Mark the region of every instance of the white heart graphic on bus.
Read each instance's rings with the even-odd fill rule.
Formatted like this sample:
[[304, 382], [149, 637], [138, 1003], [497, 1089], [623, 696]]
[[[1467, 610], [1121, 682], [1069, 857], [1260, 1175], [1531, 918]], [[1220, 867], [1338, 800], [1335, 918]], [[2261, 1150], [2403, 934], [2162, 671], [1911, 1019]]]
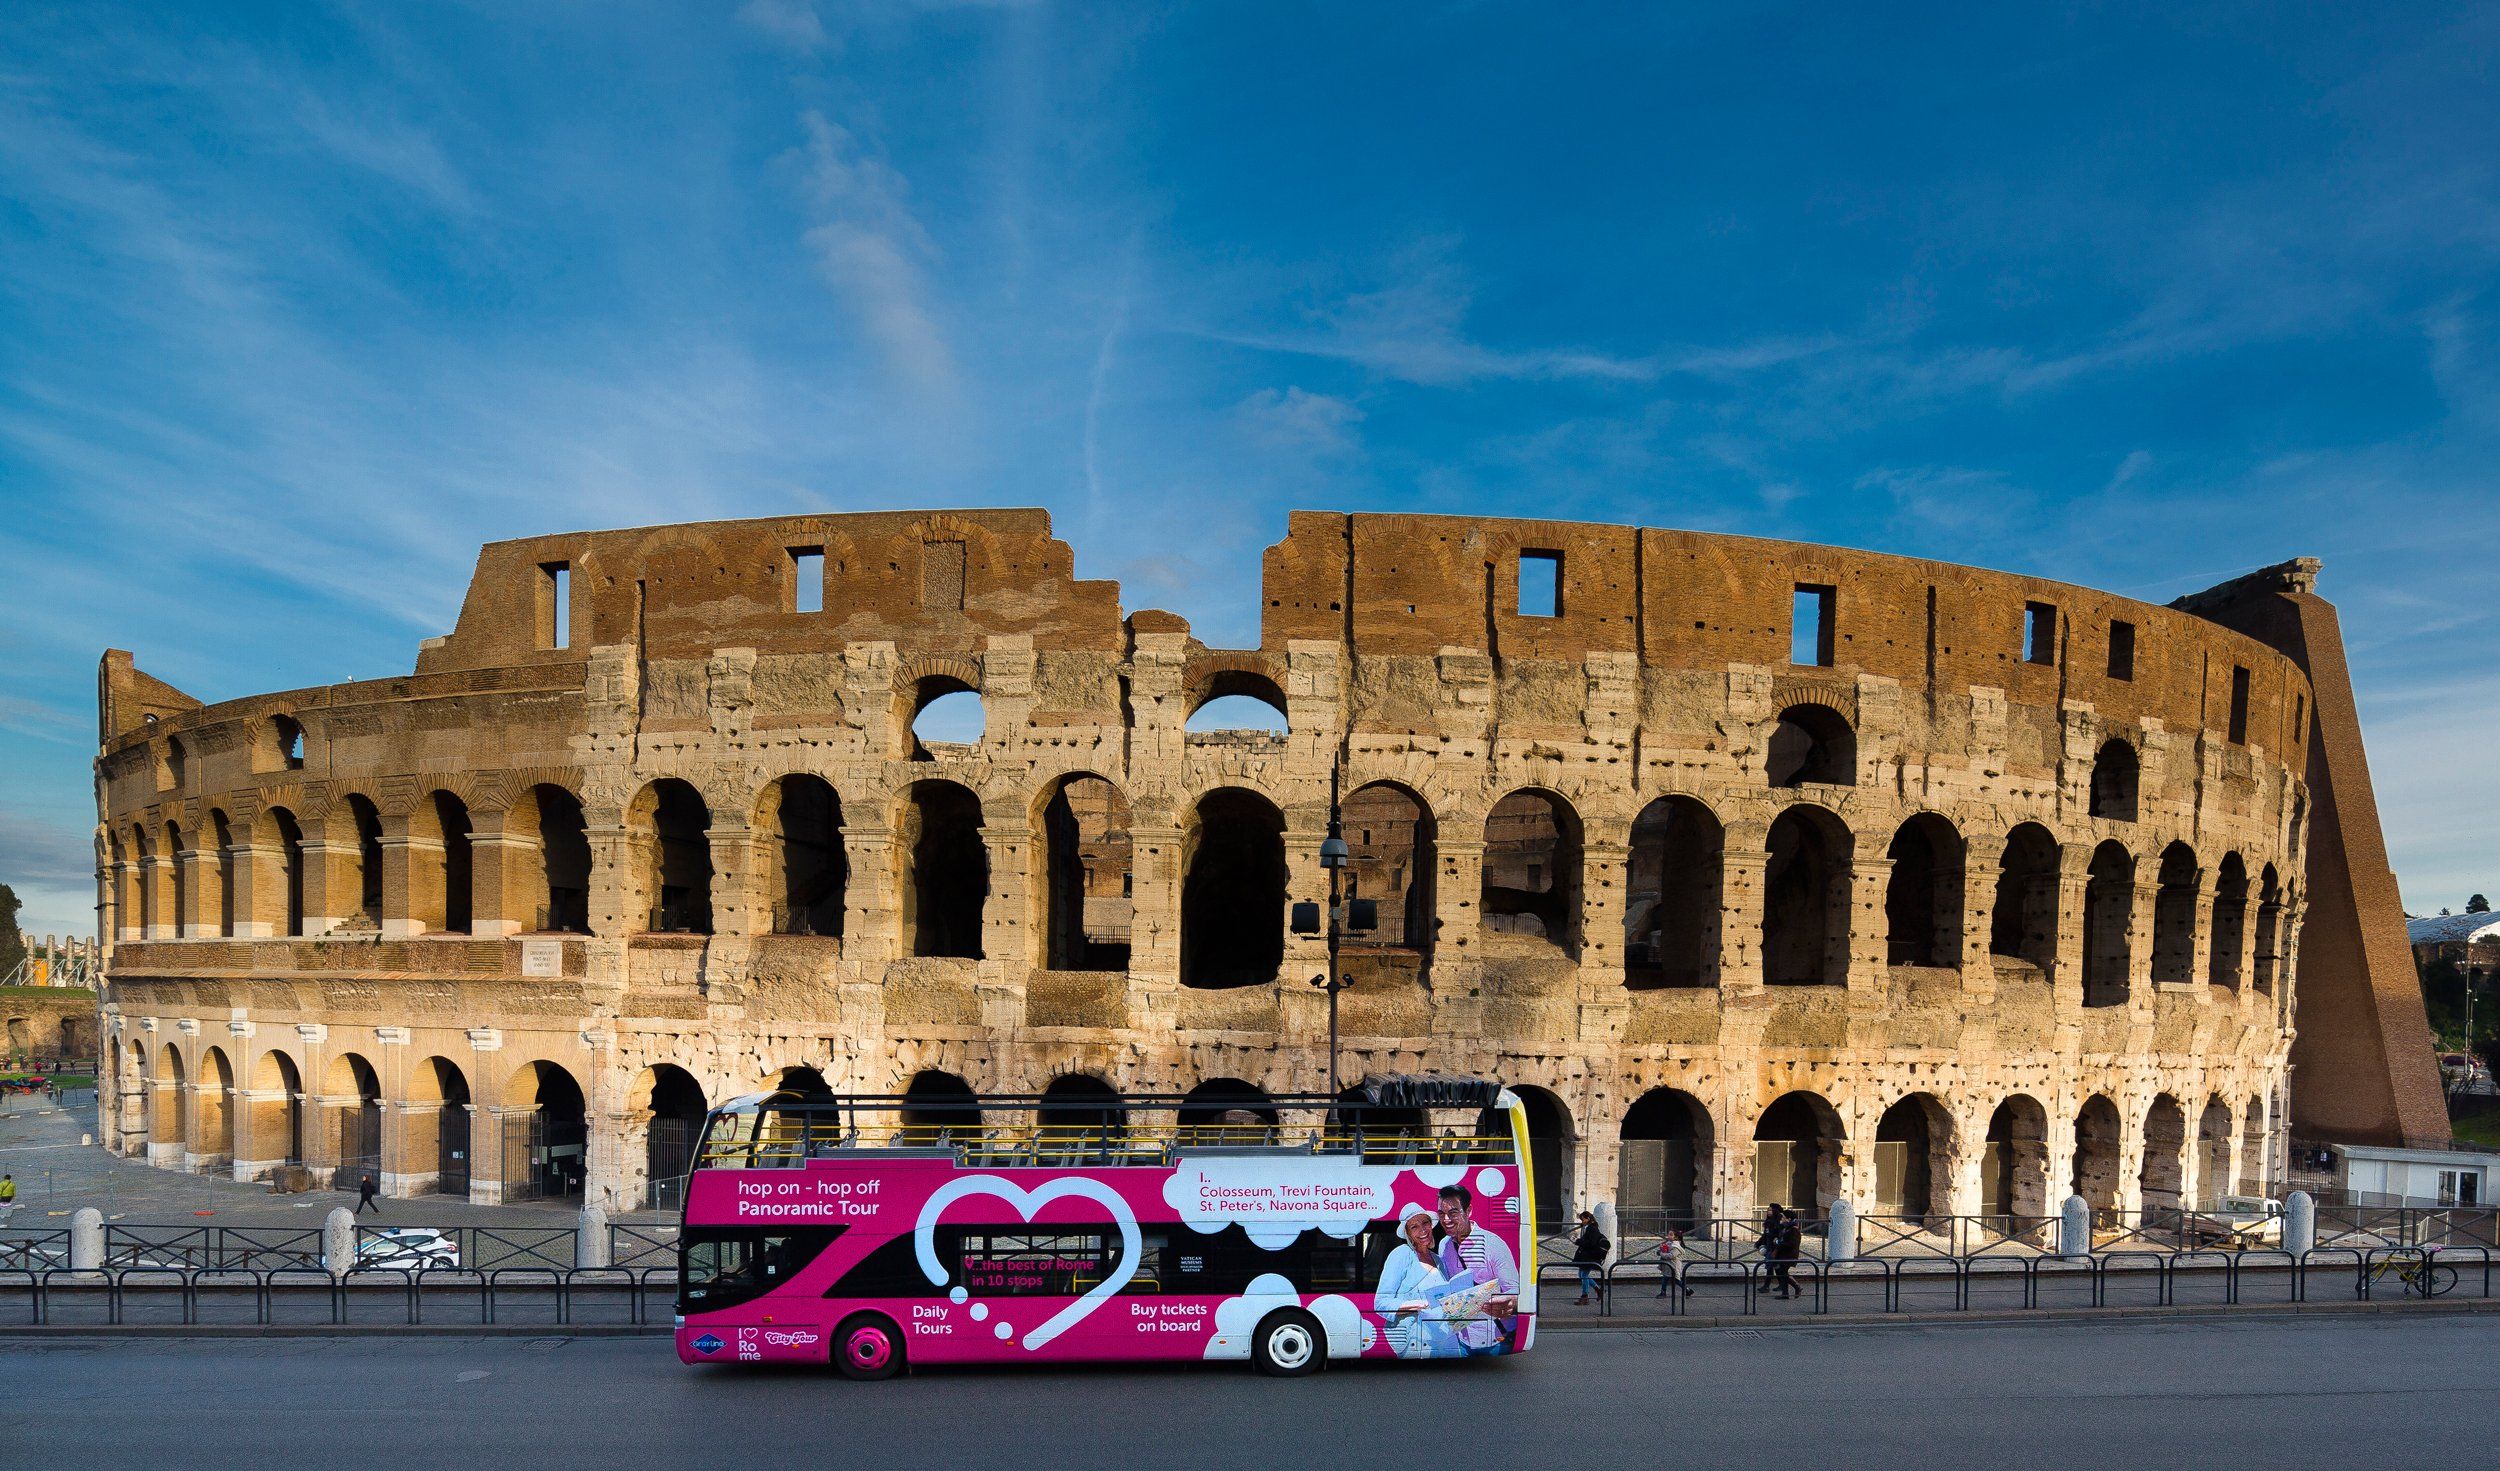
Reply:
[[934, 1251], [934, 1231], [943, 1210], [965, 1199], [990, 1195], [1015, 1206], [1026, 1221], [1031, 1221], [1042, 1206], [1063, 1198], [1083, 1198], [1104, 1206], [1120, 1233], [1122, 1248], [1117, 1266], [1091, 1290], [1023, 1337], [1022, 1344], [1029, 1351], [1039, 1349], [1088, 1316], [1123, 1289], [1135, 1275], [1143, 1249], [1137, 1219], [1130, 1205], [1108, 1186], [1086, 1177], [1066, 1177], [1029, 1191], [1002, 1177], [983, 1175], [954, 1179], [934, 1192], [922, 1208], [915, 1227], [915, 1252], [921, 1269], [932, 1285], [947, 1286], [947, 1276]]

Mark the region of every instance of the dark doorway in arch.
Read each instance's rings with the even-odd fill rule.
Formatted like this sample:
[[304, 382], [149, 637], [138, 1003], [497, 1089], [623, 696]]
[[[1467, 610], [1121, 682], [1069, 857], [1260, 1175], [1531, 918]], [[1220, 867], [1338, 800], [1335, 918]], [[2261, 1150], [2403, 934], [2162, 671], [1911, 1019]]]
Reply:
[[434, 1194], [463, 1198], [470, 1194], [473, 1168], [471, 1093], [465, 1077], [458, 1068], [441, 1059], [433, 1059], [433, 1091], [441, 1098], [436, 1123], [437, 1168]]
[[792, 1093], [806, 1099], [830, 1099], [835, 1095], [823, 1073], [817, 1068], [802, 1065], [783, 1068], [773, 1084], [773, 1091]]
[[838, 937], [843, 933], [847, 868], [840, 830], [840, 804], [832, 786], [819, 777], [801, 774], [783, 777], [772, 786], [765, 813], [767, 890], [771, 897], [774, 934]]
[[1935, 813], [1920, 813], [1901, 824], [1886, 854], [1893, 864], [1886, 890], [1887, 963], [1892, 966], [1959, 969], [1961, 960], [1964, 844], [1950, 823]]
[[2165, 847], [2157, 873], [2151, 956], [2151, 976], [2156, 983], [2187, 984], [2195, 981], [2194, 954], [2197, 936], [2199, 869], [2194, 853], [2184, 843], [2174, 842]]
[[1543, 940], [1567, 956], [1578, 954], [1583, 854], [1581, 829], [1575, 810], [1559, 796], [1538, 789], [1511, 792], [1496, 804], [1486, 820], [1479, 919], [1486, 932]]
[[1629, 990], [1710, 986], [1717, 984], [1720, 963], [1724, 872], [1724, 830], [1713, 813], [1693, 797], [1675, 796], [1654, 800], [1641, 811], [1631, 830], [1626, 918], [1625, 976]]
[[1799, 704], [1782, 711], [1771, 734], [1766, 757], [1767, 784], [1775, 788], [1792, 788], [1810, 784], [1855, 785], [1857, 767], [1854, 732], [1847, 718], [1825, 705]]
[[1990, 954], [2030, 962], [2044, 978], [2052, 972], [2056, 958], [2059, 851], [2054, 837], [2038, 823], [2022, 823], [2010, 831], [2000, 863], [1991, 916]]
[[1713, 1132], [1706, 1109], [1691, 1094], [1671, 1088], [1655, 1088], [1641, 1095], [1626, 1113], [1622, 1129], [1618, 1195], [1619, 1235], [1659, 1234], [1669, 1230], [1693, 1231], [1708, 1221], [1710, 1210], [1710, 1174], [1714, 1148]]
[[2219, 1210], [2223, 1196], [2233, 1190], [2233, 1150], [2235, 1139], [2230, 1108], [2220, 1097], [2209, 1098], [2200, 1116], [2198, 1128], [2199, 1171], [2193, 1208], [2201, 1210]]
[[1838, 818], [1817, 808], [1793, 807], [1780, 814], [1769, 830], [1764, 886], [1763, 966], [1765, 982], [1774, 985], [1845, 984], [1849, 970], [1850, 873], [1842, 859], [1850, 839]]
[[540, 843], [544, 894], [536, 919], [536, 927], [543, 932], [588, 934], [591, 857], [586, 831], [586, 818], [579, 799], [569, 790], [548, 783], [533, 787], [530, 799], [535, 808], [535, 824]]
[[[1569, 1108], [1554, 1092], [1534, 1085], [1513, 1085], [1511, 1091], [1519, 1098], [1526, 1116], [1529, 1176], [1535, 1200], [1536, 1225], [1541, 1235], [1562, 1231], [1575, 1217], [1577, 1132]], [[1507, 1134], [1510, 1126], [1507, 1113], [1487, 1109], [1476, 1122], [1478, 1135], [1493, 1136]]]
[[1331, 1134], [1352, 1136], [1358, 1141], [1361, 1158], [1368, 1163], [1418, 1163], [1417, 1143], [1432, 1134], [1428, 1110], [1418, 1107], [1391, 1107], [1367, 1105], [1365, 1086], [1359, 1083], [1342, 1088], [1338, 1094], [1339, 1104], [1366, 1104], [1359, 1108], [1342, 1107], [1331, 1110], [1326, 1125]]
[[2121, 845], [2109, 840], [2097, 847], [2089, 868], [2084, 899], [2083, 1003], [2087, 1008], [2125, 1005], [2131, 993], [2131, 935], [2135, 861]]
[[440, 872], [441, 891], [440, 910], [443, 931], [460, 935], [473, 932], [473, 875], [472, 824], [465, 802], [449, 792], [437, 791], [430, 798], [434, 825], [442, 847]]
[[230, 820], [224, 811], [211, 809], [211, 837], [217, 861], [217, 900], [216, 933], [226, 938], [237, 935], [236, 880], [238, 866], [245, 859], [236, 850]]
[[383, 1172], [381, 1092], [377, 1072], [369, 1061], [359, 1054], [348, 1053], [335, 1056], [327, 1070], [323, 1105], [330, 1115], [329, 1131], [337, 1143], [331, 1188], [353, 1191], [368, 1174], [379, 1184]]
[[709, 848], [709, 806], [690, 784], [673, 778], [653, 783], [637, 803], [649, 828], [646, 853], [648, 894], [653, 902], [648, 919], [651, 932], [709, 934], [713, 929], [712, 896], [713, 865]]
[[912, 941], [912, 955], [981, 959], [983, 914], [990, 886], [980, 801], [970, 790], [954, 782], [933, 780], [914, 783], [905, 799], [899, 845], [909, 856], [909, 882], [904, 888], [904, 926]]
[[540, 1060], [527, 1066], [514, 1078], [512, 1105], [532, 1105], [527, 1113], [501, 1117], [503, 1196], [505, 1200], [577, 1200], [583, 1196], [586, 1179], [586, 1105], [580, 1085], [565, 1068]]
[[2040, 1103], [2026, 1095], [2015, 1095], [2002, 1102], [1992, 1115], [1983, 1147], [1981, 1208], [1984, 1215], [2000, 1219], [1992, 1223], [1997, 1235], [2010, 1237], [2034, 1230], [2045, 1222], [2049, 1214], [2047, 1116]]
[[347, 800], [358, 853], [358, 909], [371, 927], [378, 928], [382, 915], [382, 888], [383, 872], [381, 823], [377, 809], [369, 799], [352, 793]]
[[1267, 984], [1276, 978], [1283, 956], [1287, 883], [1282, 814], [1264, 797], [1242, 789], [1226, 788], [1209, 793], [1198, 801], [1186, 839], [1181, 923], [1182, 982], [1200, 988], [1226, 988]]
[[1413, 792], [1391, 783], [1377, 782], [1360, 787], [1342, 803], [1343, 830], [1352, 861], [1347, 876], [1347, 898], [1375, 901], [1379, 928], [1352, 942], [1365, 947], [1399, 949], [1429, 957], [1436, 932], [1434, 905], [1435, 825], [1430, 810]]
[[2285, 910], [2285, 895], [2274, 866], [2268, 863], [2261, 869], [2254, 946], [2252, 985], [2259, 994], [2270, 995], [2274, 992], [2282, 955], [2282, 933]]
[[2246, 919], [2249, 882], [2244, 863], [2238, 852], [2227, 853], [2218, 868], [2212, 914], [2212, 929], [2207, 980], [2212, 985], [2235, 991], [2242, 985], [2243, 951], [2247, 937]]
[[2138, 818], [2140, 761], [2132, 746], [2122, 740], [2113, 739], [2104, 743], [2096, 753], [2090, 781], [2088, 816], [2099, 819], [2132, 822]]
[[904, 1105], [900, 1113], [903, 1143], [932, 1144], [956, 1142], [978, 1134], [983, 1126], [983, 1114], [978, 1095], [962, 1077], [942, 1070], [926, 1069], [914, 1074], [904, 1090]]
[[188, 849], [182, 829], [177, 824], [169, 823], [165, 826], [166, 844], [172, 882], [172, 911], [169, 917], [173, 933], [177, 938], [187, 936], [194, 925], [191, 891], [191, 864], [184, 859]]
[[1045, 879], [1044, 908], [1047, 969], [1067, 971], [1126, 971], [1130, 953], [1132, 839], [1129, 807], [1117, 787], [1102, 777], [1083, 772], [1059, 780], [1041, 811]]
[[1074, 1073], [1057, 1076], [1044, 1088], [1036, 1108], [1037, 1151], [1043, 1162], [1072, 1163], [1109, 1156], [1126, 1135], [1126, 1106], [1117, 1088], [1102, 1079], [1088, 1074]]
[[303, 832], [293, 813], [281, 807], [270, 811], [270, 820], [282, 867], [283, 903], [281, 935], [302, 936], [305, 929], [304, 877], [305, 869]]
[[2147, 1113], [2144, 1129], [2143, 1155], [2139, 1176], [2141, 1207], [2146, 1215], [2175, 1217], [2185, 1203], [2183, 1187], [2187, 1124], [2184, 1109], [2176, 1098], [2164, 1093], [2156, 1097]]
[[1826, 1203], [1839, 1195], [1841, 1150], [1846, 1136], [1838, 1114], [1824, 1098], [1809, 1092], [1791, 1092], [1774, 1101], [1758, 1121], [1754, 1133], [1757, 1207], [1776, 1203], [1810, 1218], [1821, 1216]]
[[1950, 1115], [1933, 1095], [1918, 1092], [1895, 1103], [1878, 1119], [1874, 1152], [1877, 1214], [1896, 1216], [1913, 1229], [1926, 1229], [1950, 1215], [1949, 1198], [1952, 1164], [1953, 1125]]
[[1258, 1086], [1236, 1078], [1220, 1078], [1201, 1081], [1186, 1092], [1176, 1110], [1179, 1141], [1185, 1144], [1199, 1145], [1267, 1143], [1274, 1139], [1280, 1118], [1270, 1095]]
[[645, 1208], [671, 1210], [683, 1208], [685, 1180], [691, 1169], [708, 1107], [700, 1084], [683, 1069], [662, 1063], [651, 1068], [646, 1106]]
[[2095, 1095], [2086, 1101], [2077, 1114], [2071, 1190], [2104, 1219], [2117, 1208], [2122, 1180], [2120, 1162], [2122, 1123], [2115, 1106], [2105, 1095]]

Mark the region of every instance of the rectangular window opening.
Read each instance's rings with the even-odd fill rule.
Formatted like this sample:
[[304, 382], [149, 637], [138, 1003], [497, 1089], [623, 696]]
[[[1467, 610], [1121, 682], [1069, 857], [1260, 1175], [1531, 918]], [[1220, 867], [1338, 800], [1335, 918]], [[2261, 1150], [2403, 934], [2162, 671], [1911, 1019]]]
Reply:
[[1517, 613], [1521, 616], [1555, 618], [1561, 616], [1561, 553], [1552, 551], [1530, 550], [1519, 553]]
[[820, 547], [790, 548], [791, 574], [791, 610], [798, 613], [820, 613], [824, 606], [824, 554]]
[[537, 625], [541, 648], [564, 649], [570, 646], [570, 564], [566, 562], [541, 563]]
[[2112, 621], [2109, 634], [2107, 675], [2111, 680], [2132, 681], [2135, 658], [2135, 629], [2132, 623], [2121, 621]]
[[2054, 605], [2029, 601], [2025, 606], [2023, 638], [2024, 660], [2032, 664], [2050, 665], [2056, 662], [2055, 639], [2057, 615]]
[[2235, 666], [2233, 670], [2228, 739], [2232, 744], [2245, 744], [2247, 735], [2250, 677], [2249, 671], [2244, 667]]
[[1834, 633], [1836, 589], [1832, 586], [1801, 584], [1795, 586], [1792, 614], [1792, 638], [1791, 663], [1828, 668], [1835, 662]]

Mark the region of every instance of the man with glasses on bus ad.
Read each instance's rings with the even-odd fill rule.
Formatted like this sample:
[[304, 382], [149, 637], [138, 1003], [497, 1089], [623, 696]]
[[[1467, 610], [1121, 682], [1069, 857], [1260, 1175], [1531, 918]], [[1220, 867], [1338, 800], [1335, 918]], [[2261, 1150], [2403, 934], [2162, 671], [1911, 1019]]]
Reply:
[[1509, 1247], [1490, 1231], [1478, 1229], [1473, 1222], [1473, 1195], [1465, 1186], [1454, 1184], [1440, 1188], [1437, 1216], [1442, 1233], [1437, 1263], [1444, 1282], [1425, 1291], [1431, 1313], [1451, 1323], [1457, 1342], [1468, 1356], [1491, 1356], [1508, 1352], [1515, 1329], [1520, 1279], [1516, 1261]]

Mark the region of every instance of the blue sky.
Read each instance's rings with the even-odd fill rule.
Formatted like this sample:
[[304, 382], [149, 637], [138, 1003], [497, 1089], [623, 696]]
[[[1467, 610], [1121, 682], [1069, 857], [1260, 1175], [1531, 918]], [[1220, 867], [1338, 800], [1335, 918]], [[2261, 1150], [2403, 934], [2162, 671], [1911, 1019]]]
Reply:
[[1229, 644], [1255, 640], [1258, 557], [1294, 506], [1550, 515], [1823, 540], [2016, 569], [2163, 599], [2291, 555], [2318, 554], [2345, 617], [2396, 868], [2416, 909], [2495, 888], [2500, 502], [2500, 12], [2489, 6], [1724, 6], [838, 3], [117, 6], [18, 2], [0, 10], [0, 800], [0, 866], [38, 931], [89, 924], [93, 662], [108, 644], [203, 699], [409, 669], [419, 638], [448, 630], [479, 542], [546, 531], [819, 509], [1040, 503], [1091, 574]]

